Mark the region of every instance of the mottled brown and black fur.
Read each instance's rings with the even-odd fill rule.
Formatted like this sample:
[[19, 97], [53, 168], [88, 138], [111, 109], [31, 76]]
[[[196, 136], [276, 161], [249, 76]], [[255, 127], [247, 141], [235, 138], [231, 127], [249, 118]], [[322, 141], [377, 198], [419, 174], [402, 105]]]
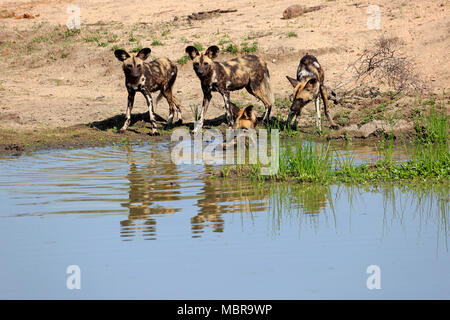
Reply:
[[273, 103], [273, 96], [270, 84], [270, 78], [267, 64], [261, 59], [254, 55], [247, 55], [224, 62], [219, 62], [213, 61], [217, 56], [220, 49], [216, 46], [210, 46], [205, 53], [200, 53], [194, 46], [188, 46], [185, 51], [193, 62], [194, 71], [200, 80], [202, 89], [204, 96], [199, 120], [194, 128], [194, 132], [200, 131], [203, 125], [204, 116], [208, 108], [212, 95], [212, 91], [216, 91], [220, 93], [224, 100], [228, 124], [233, 127], [234, 122], [230, 100], [230, 92], [244, 88], [251, 94], [260, 100], [266, 107], [263, 119], [268, 121]]
[[181, 112], [180, 105], [177, 99], [173, 96], [172, 92], [173, 86], [177, 76], [177, 69], [176, 65], [166, 58], [160, 58], [149, 62], [145, 62], [151, 52], [151, 48], [144, 48], [136, 54], [126, 52], [125, 50], [116, 50], [114, 53], [118, 60], [123, 62], [123, 69], [125, 76], [125, 84], [128, 91], [128, 101], [126, 115], [126, 120], [121, 130], [122, 132], [126, 130], [130, 123], [131, 115], [131, 111], [133, 107], [136, 92], [141, 92], [145, 97], [149, 110], [150, 122], [152, 126], [152, 134], [156, 135], [159, 134], [156, 127], [153, 102], [151, 94], [153, 92], [160, 91], [156, 103], [164, 95], [169, 105], [169, 117], [167, 121], [168, 125], [172, 123], [176, 107], [178, 115], [181, 121]]
[[314, 100], [315, 102], [317, 116], [316, 117], [316, 124], [319, 130], [321, 130], [320, 111], [320, 97], [322, 98], [324, 106], [324, 111], [332, 128], [337, 128], [337, 125], [335, 124], [328, 111], [329, 106], [328, 104], [327, 93], [324, 84], [324, 72], [317, 59], [311, 55], [305, 55], [301, 60], [297, 70], [297, 77], [296, 79], [286, 76], [294, 88], [293, 100], [289, 116], [288, 117], [288, 124], [290, 124], [294, 116], [299, 117], [304, 106], [308, 103]]

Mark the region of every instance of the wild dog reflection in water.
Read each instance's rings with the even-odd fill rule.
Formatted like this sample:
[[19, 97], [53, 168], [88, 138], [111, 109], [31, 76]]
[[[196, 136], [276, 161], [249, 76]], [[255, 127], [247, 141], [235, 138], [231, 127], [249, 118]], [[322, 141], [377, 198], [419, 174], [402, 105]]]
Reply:
[[[186, 176], [183, 177], [183, 169], [174, 164], [170, 159], [170, 152], [162, 152], [156, 147], [151, 147], [151, 156], [133, 156], [132, 146], [128, 146], [127, 153], [129, 172], [126, 176], [129, 182], [128, 200], [121, 205], [129, 209], [128, 218], [120, 222], [121, 226], [120, 235], [123, 240], [134, 240], [138, 238], [154, 241], [157, 237], [157, 219], [163, 216], [179, 212], [186, 215], [187, 228], [190, 218], [191, 236], [195, 238], [201, 237], [208, 229], [214, 232], [225, 232], [225, 217], [231, 217], [233, 213], [246, 225], [251, 225], [254, 218], [258, 215], [291, 215], [291, 209], [311, 217], [320, 214], [327, 205], [329, 188], [325, 186], [308, 187], [300, 185], [296, 186], [283, 184], [265, 184], [261, 187], [254, 184], [246, 178], [242, 180], [230, 179], [213, 179], [206, 175], [201, 178], [199, 189], [195, 190], [194, 200], [191, 194], [188, 198], [197, 202], [194, 209], [198, 212], [193, 217], [187, 216], [188, 212], [182, 212], [185, 205], [186, 193], [183, 198], [181, 182], [186, 180]], [[274, 223], [273, 228], [277, 228], [276, 223], [277, 219], [271, 219]], [[205, 165], [205, 172], [210, 171], [209, 165]]]
[[127, 156], [130, 170], [127, 178], [129, 181], [129, 197], [128, 202], [121, 204], [129, 209], [128, 219], [121, 221], [121, 230], [120, 235], [126, 240], [132, 240], [133, 237], [141, 236], [146, 240], [156, 240], [156, 220], [153, 215], [172, 214], [180, 210], [177, 208], [166, 207], [161, 204], [167, 201], [175, 201], [180, 199], [180, 188], [177, 179], [176, 165], [169, 161], [161, 161], [163, 157], [170, 157], [169, 154], [153, 149], [148, 162], [143, 165], [134, 161], [132, 146], [127, 146]]
[[213, 232], [224, 232], [224, 223], [223, 214], [235, 213], [242, 214], [250, 213], [250, 215], [269, 211], [268, 193], [258, 192], [252, 184], [245, 183], [240, 185], [235, 181], [225, 181], [221, 179], [212, 179], [207, 176], [204, 179], [204, 184], [197, 204], [199, 211], [197, 215], [191, 218], [191, 223], [192, 237], [200, 237], [207, 227], [212, 228]]

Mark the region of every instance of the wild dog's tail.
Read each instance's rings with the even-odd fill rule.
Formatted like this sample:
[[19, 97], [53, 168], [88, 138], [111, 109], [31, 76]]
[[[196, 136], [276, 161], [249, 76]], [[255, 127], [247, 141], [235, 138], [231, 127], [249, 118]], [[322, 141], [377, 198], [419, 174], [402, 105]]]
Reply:
[[[160, 101], [163, 97], [163, 94], [160, 92], [157, 97], [155, 101], [155, 107], [157, 106]], [[174, 102], [177, 107], [180, 107], [180, 103], [176, 97], [174, 96], [172, 96], [172, 98]]]
[[266, 73], [265, 71], [264, 77], [262, 82], [264, 91], [269, 101], [272, 106], [274, 105], [274, 98], [270, 82], [270, 76], [269, 71], [266, 67]]
[[[169, 90], [172, 91], [172, 89], [177, 77], [178, 70], [177, 65], [171, 62], [171, 76], [167, 86], [168, 86]], [[172, 96], [173, 100], [177, 108], [179, 109], [181, 105], [177, 98], [173, 95]]]
[[163, 96], [162, 92], [160, 92], [157, 97], [155, 101], [155, 108], [156, 108], [158, 104], [163, 97]]
[[[171, 67], [169, 71], [167, 72], [170, 72], [170, 78], [167, 84], [165, 90], [169, 91], [171, 92], [177, 76], [177, 71], [178, 73], [177, 67], [174, 63], [170, 62]], [[155, 107], [163, 97], [163, 95], [161, 91], [160, 92], [155, 101]], [[180, 104], [178, 100], [173, 94], [172, 97], [172, 98], [177, 108], [180, 108]]]

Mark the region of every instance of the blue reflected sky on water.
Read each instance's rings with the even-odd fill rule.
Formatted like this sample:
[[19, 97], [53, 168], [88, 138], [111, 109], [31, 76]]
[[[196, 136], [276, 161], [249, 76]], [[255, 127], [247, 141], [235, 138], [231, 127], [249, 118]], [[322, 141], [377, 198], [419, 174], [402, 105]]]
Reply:
[[[248, 181], [212, 179], [203, 175], [206, 170], [204, 165], [175, 165], [171, 163], [167, 144], [145, 145], [140, 146], [95, 148], [80, 150], [59, 150], [0, 160], [0, 238], [3, 244], [0, 249], [0, 298], [35, 298], [234, 299], [333, 299], [450, 298], [450, 257], [448, 247], [448, 185], [358, 187], [350, 185], [317, 186], [274, 184], [256, 186]], [[66, 285], [68, 265], [81, 266], [82, 290], [67, 290]], [[366, 267], [376, 264], [381, 268], [381, 290], [368, 290]]]

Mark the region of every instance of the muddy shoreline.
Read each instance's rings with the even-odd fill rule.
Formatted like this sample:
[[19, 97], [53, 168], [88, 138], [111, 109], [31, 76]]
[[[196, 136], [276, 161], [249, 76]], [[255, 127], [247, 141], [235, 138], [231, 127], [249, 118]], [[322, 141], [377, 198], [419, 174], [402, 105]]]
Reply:
[[[147, 142], [163, 142], [170, 141], [171, 132], [177, 128], [192, 129], [192, 123], [166, 128], [162, 122], [158, 123], [160, 136], [150, 136], [150, 124], [141, 118], [146, 114], [133, 115], [134, 122], [126, 133], [119, 133], [116, 126], [99, 128], [91, 123], [59, 128], [25, 129], [0, 129], [0, 156], [6, 156], [10, 155], [17, 156], [37, 151], [57, 149], [78, 149], [90, 147], [99, 147], [120, 144]], [[320, 136], [314, 126], [306, 127], [298, 127], [296, 135], [302, 138], [318, 141], [326, 141], [330, 140], [337, 141], [376, 141], [391, 134], [395, 140], [402, 142], [412, 140], [415, 134], [415, 128], [413, 122], [405, 122], [406, 126], [390, 131], [385, 129], [379, 121], [375, 120], [367, 125], [360, 128], [354, 125], [343, 127], [337, 130], [332, 130], [326, 127]], [[205, 129], [212, 128], [225, 132], [227, 127], [224, 123], [216, 125], [205, 125]], [[216, 123], [217, 119], [213, 119], [208, 121]], [[281, 130], [281, 136], [286, 134]]]

